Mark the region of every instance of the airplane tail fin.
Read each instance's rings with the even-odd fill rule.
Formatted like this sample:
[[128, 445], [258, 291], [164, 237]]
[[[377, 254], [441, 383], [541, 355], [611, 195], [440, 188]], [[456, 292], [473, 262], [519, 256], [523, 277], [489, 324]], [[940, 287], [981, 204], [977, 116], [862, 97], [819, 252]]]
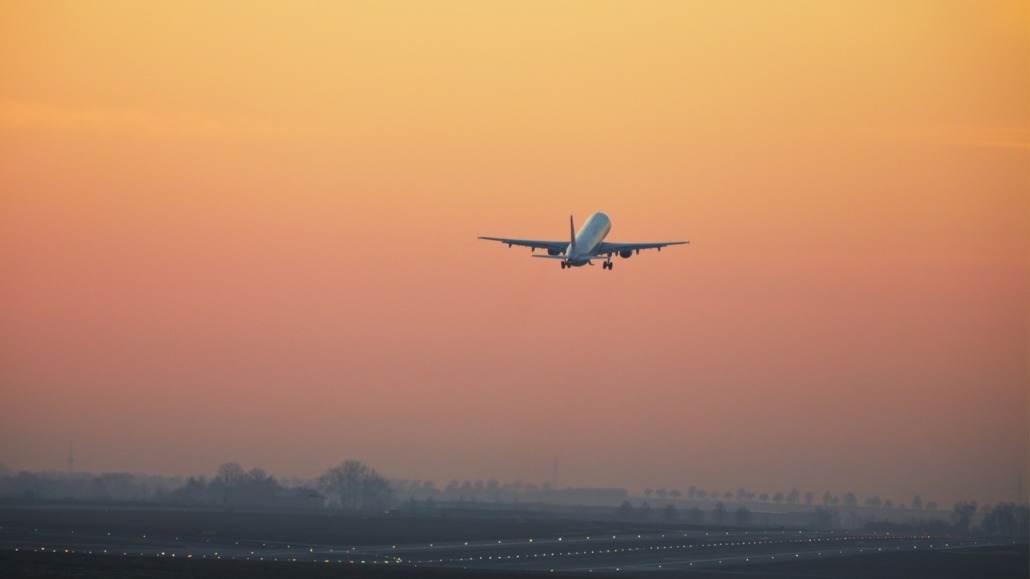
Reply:
[[570, 215], [570, 235], [571, 239], [570, 246], [570, 253], [574, 253], [576, 248], [575, 230], [574, 226], [573, 217], [574, 216]]

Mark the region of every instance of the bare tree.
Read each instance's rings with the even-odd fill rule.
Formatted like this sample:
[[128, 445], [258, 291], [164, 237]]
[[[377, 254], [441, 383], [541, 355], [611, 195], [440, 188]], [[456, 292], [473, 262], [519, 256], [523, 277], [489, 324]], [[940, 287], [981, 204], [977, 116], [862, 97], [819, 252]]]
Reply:
[[244, 475], [244, 470], [238, 463], [232, 462], [228, 462], [219, 466], [217, 473], [217, 478], [221, 479], [223, 483], [228, 487], [235, 486]]
[[348, 460], [322, 474], [317, 480], [317, 486], [326, 496], [330, 505], [335, 505], [345, 509], [358, 510], [367, 510], [373, 508], [384, 508], [394, 501], [393, 491], [387, 480], [374, 470], [357, 460]]
[[1015, 535], [1017, 528], [1017, 506], [1013, 503], [1001, 503], [992, 508], [984, 518], [982, 525], [984, 532], [991, 536], [1006, 535]]
[[725, 521], [727, 513], [727, 509], [725, 505], [721, 500], [716, 505], [712, 512], [712, 516], [714, 523], [721, 524]]
[[673, 504], [667, 504], [663, 509], [663, 519], [669, 522], [673, 522], [677, 521], [679, 517], [676, 508]]
[[800, 497], [800, 493], [797, 488], [793, 488], [787, 495], [786, 500], [789, 505], [796, 505], [798, 502]]
[[637, 518], [641, 520], [649, 520], [651, 512], [651, 508], [650, 504], [645, 500], [638, 508], [636, 512]]
[[971, 520], [977, 509], [977, 505], [975, 501], [968, 501], [964, 502], [959, 502], [954, 505], [951, 517], [955, 527], [959, 532], [966, 533], [969, 531]]
[[217, 474], [217, 479], [223, 484], [223, 505], [228, 505], [230, 498], [230, 491], [238, 485], [244, 474], [243, 468], [237, 463], [233, 462], [228, 462], [219, 466]]
[[688, 517], [691, 522], [698, 524], [702, 522], [704, 517], [703, 512], [699, 507], [695, 506], [688, 511]]
[[741, 526], [746, 526], [749, 524], [751, 517], [751, 511], [746, 507], [742, 506], [735, 511], [735, 521], [736, 525]]

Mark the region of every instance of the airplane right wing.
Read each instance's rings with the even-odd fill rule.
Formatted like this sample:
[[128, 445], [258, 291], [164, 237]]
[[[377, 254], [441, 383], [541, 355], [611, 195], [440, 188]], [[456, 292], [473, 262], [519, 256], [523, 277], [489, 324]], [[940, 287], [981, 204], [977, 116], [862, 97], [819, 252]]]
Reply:
[[479, 239], [496, 241], [507, 244], [510, 247], [514, 245], [529, 247], [533, 249], [542, 249], [547, 250], [550, 255], [557, 255], [564, 254], [568, 247], [570, 241], [550, 241], [501, 238], [480, 236]]
[[598, 254], [611, 254], [626, 251], [639, 252], [640, 250], [653, 249], [661, 250], [661, 248], [673, 245], [689, 244], [689, 241], [677, 241], [673, 242], [645, 243], [622, 243], [602, 242], [593, 253]]

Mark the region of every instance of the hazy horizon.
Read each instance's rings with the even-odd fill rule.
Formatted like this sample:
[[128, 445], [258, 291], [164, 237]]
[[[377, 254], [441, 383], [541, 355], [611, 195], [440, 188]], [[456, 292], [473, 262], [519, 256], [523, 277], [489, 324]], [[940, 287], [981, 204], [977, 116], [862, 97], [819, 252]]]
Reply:
[[[745, 487], [738, 485], [711, 488], [690, 484], [679, 486], [648, 485], [640, 487], [577, 485], [566, 484], [559, 478], [536, 480], [519, 477], [508, 480], [486, 477], [470, 479], [449, 478], [441, 480], [395, 477], [375, 469], [375, 465], [365, 464], [369, 469], [390, 482], [397, 494], [395, 498], [400, 502], [413, 495], [432, 495], [434, 491], [443, 495], [456, 492], [464, 494], [464, 490], [451, 490], [452, 485], [472, 485], [472, 501], [496, 502], [488, 490], [493, 485], [504, 490], [505, 496], [500, 502], [508, 502], [521, 493], [545, 493], [590, 490], [619, 490], [627, 492], [629, 498], [653, 500], [656, 506], [671, 502], [704, 503], [721, 501], [750, 504], [778, 504], [802, 507], [828, 506], [834, 508], [887, 510], [891, 509], [921, 511], [924, 507], [912, 507], [913, 498], [917, 496], [928, 511], [946, 515], [954, 504], [970, 501], [978, 502], [980, 507], [989, 507], [995, 502], [1025, 504], [1025, 499], [1017, 500], [1018, 482], [1006, 492], [996, 492], [994, 501], [953, 491], [939, 492], [935, 495], [919, 492], [901, 495], [887, 491], [856, 492], [854, 488], [820, 489], [800, 485], [784, 488]], [[164, 474], [126, 471], [96, 471], [79, 469], [74, 466], [75, 458], [72, 454], [72, 460], [62, 469], [33, 470], [12, 468], [0, 462], [0, 476], [18, 477], [24, 472], [52, 480], [82, 480], [86, 477], [127, 474], [149, 480], [158, 479], [164, 482], [158, 487], [169, 491], [165, 484], [177, 482], [184, 486], [190, 478], [211, 482], [220, 480], [222, 468], [229, 465], [237, 465], [244, 476], [257, 472], [291, 488], [318, 486], [320, 477], [345, 461], [340, 461], [310, 476], [300, 476], [290, 473], [269, 472], [260, 465], [245, 465], [229, 461], [207, 470]], [[867, 499], [890, 501], [886, 506], [869, 506]], [[50, 499], [77, 498], [76, 494], [66, 495], [46, 495]], [[847, 494], [853, 494], [857, 502], [853, 507], [846, 504]], [[788, 497], [793, 491], [797, 493], [792, 504]]]
[[[0, 341], [0, 461], [15, 469], [63, 470], [73, 442], [77, 469], [167, 474], [237, 462], [288, 475], [313, 476], [345, 459], [360, 459], [391, 478], [548, 481], [556, 457], [563, 486], [800, 489], [910, 498], [1012, 500], [1021, 474], [1025, 501], [1030, 479], [1030, 16], [1026, 2], [699, 2], [638, 3], [140, 3], [9, 2], [0, 14]], [[573, 271], [476, 236], [565, 239], [570, 213], [581, 223], [594, 210], [611, 216], [610, 242], [691, 240], [691, 244]]]

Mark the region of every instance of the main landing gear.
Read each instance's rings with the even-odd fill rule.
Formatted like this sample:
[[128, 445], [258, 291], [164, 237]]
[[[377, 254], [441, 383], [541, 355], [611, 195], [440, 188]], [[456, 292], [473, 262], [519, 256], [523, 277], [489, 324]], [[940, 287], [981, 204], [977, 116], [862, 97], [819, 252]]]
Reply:
[[[611, 270], [613, 267], [613, 263], [610, 261], [604, 261], [601, 268]], [[563, 270], [567, 268], [571, 269], [573, 266], [566, 260], [562, 260], [560, 263]], [[589, 265], [593, 265], [592, 263]]]

